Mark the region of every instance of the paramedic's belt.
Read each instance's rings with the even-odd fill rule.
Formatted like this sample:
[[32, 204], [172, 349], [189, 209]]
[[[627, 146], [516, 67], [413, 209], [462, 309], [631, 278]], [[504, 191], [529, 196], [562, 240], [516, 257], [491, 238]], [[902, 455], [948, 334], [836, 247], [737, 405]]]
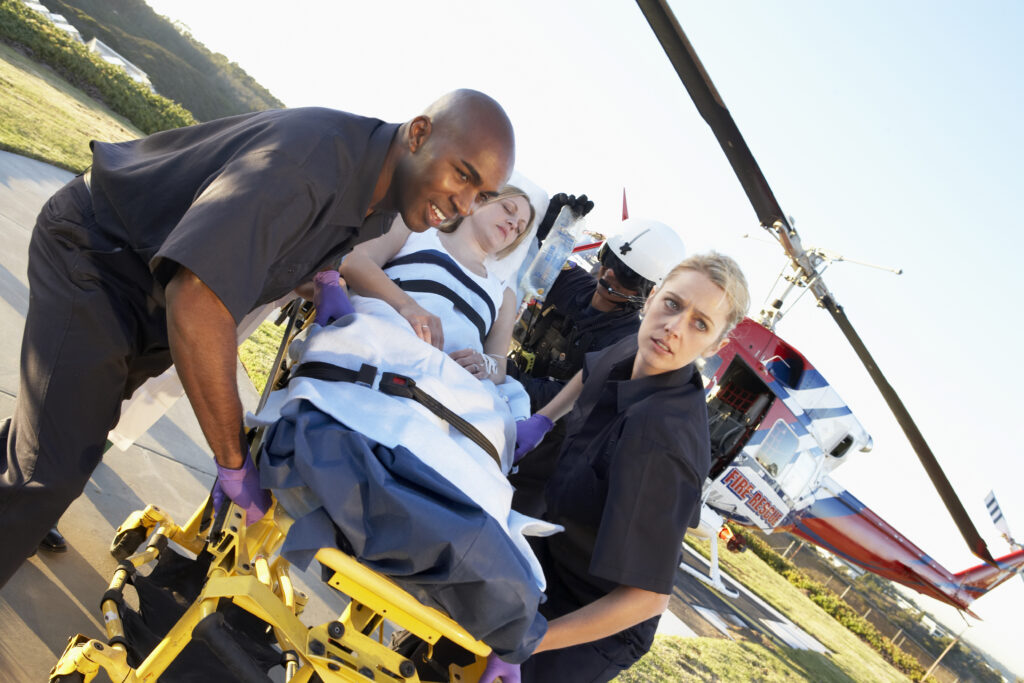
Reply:
[[[423, 405], [434, 414], [447, 422], [481, 448], [501, 467], [500, 457], [496, 449], [478, 429], [425, 392], [418, 388], [412, 378], [385, 371], [382, 375], [378, 390], [389, 395], [412, 399]], [[293, 369], [290, 378], [305, 377], [318, 380], [357, 383], [372, 389], [377, 371], [376, 367], [364, 363], [358, 372], [322, 362], [310, 361], [299, 365]]]

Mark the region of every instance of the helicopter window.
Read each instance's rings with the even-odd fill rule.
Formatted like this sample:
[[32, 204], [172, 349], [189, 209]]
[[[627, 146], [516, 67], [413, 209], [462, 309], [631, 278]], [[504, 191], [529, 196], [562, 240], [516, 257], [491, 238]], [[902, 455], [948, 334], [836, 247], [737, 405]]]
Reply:
[[837, 444], [832, 449], [829, 454], [834, 457], [843, 457], [849, 449], [853, 443], [853, 436], [848, 434]]
[[799, 439], [789, 426], [782, 420], [778, 420], [772, 427], [759, 449], [756, 458], [769, 474], [776, 476], [798, 456]]
[[771, 375], [784, 384], [790, 387], [794, 388], [798, 387], [804, 371], [804, 364], [800, 358], [796, 356], [791, 356], [783, 357], [779, 356], [769, 360], [766, 364], [766, 369]]

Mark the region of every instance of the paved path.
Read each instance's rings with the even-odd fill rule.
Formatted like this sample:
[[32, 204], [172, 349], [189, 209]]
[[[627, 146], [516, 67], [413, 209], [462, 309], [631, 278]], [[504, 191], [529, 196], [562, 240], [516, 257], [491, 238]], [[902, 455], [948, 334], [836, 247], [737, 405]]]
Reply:
[[[677, 573], [669, 611], [693, 635], [709, 637], [729, 638], [735, 640], [748, 639], [760, 634], [756, 639], [769, 639], [793, 648], [827, 652], [825, 647], [741, 584], [723, 572], [722, 578], [727, 587], [740, 593], [737, 598], [728, 598], [687, 573], [681, 571]], [[707, 575], [709, 571], [709, 562], [684, 543], [683, 561], [691, 567]]]

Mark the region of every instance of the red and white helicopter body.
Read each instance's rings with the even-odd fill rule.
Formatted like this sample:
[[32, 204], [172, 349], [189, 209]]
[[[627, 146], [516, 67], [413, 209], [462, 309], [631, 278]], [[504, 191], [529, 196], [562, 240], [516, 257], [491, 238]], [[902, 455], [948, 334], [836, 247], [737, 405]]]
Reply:
[[1024, 563], [1024, 551], [1018, 550], [998, 559], [999, 568], [986, 563], [954, 575], [858, 500], [828, 474], [857, 453], [871, 451], [872, 438], [825, 379], [802, 354], [764, 326], [746, 318], [737, 328], [729, 344], [704, 364], [712, 448], [712, 468], [704, 493], [705, 510], [698, 536], [717, 536], [723, 518], [770, 533], [777, 530], [789, 531], [864, 569], [965, 610], [976, 598], [1015, 575]]

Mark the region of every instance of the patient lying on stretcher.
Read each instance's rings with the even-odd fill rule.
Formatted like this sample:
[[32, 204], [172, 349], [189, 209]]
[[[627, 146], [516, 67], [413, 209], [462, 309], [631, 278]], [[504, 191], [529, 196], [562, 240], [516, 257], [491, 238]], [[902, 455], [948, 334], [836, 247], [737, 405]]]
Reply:
[[[535, 212], [522, 191], [509, 187], [450, 232], [412, 233], [398, 224], [382, 237], [359, 246], [346, 260], [342, 272], [356, 296], [351, 301], [355, 312], [323, 327], [314, 325], [307, 339], [291, 345], [298, 358], [288, 387], [273, 394], [262, 412], [249, 421], [268, 426], [261, 462], [261, 481], [296, 520], [281, 553], [301, 567], [322, 547], [336, 545], [392, 579], [426, 603], [437, 606], [511, 662], [527, 658], [547, 627], [536, 610], [544, 587], [543, 573], [523, 535], [550, 534], [558, 528], [511, 511], [512, 490], [506, 478], [515, 444], [515, 418], [528, 416], [529, 400], [515, 381], [504, 382], [504, 358], [515, 316], [515, 296], [486, 266], [515, 247], [528, 233]], [[321, 282], [318, 298], [323, 307], [345, 308], [338, 284]]]

